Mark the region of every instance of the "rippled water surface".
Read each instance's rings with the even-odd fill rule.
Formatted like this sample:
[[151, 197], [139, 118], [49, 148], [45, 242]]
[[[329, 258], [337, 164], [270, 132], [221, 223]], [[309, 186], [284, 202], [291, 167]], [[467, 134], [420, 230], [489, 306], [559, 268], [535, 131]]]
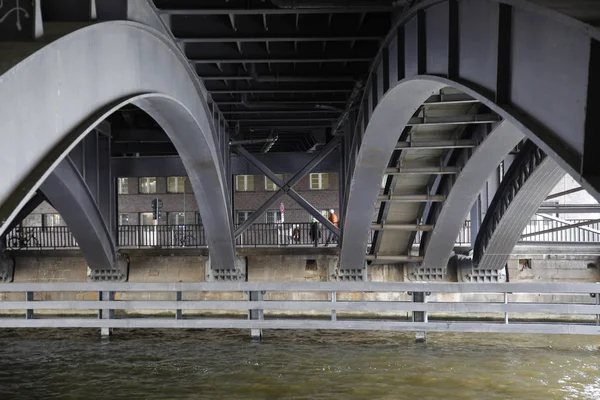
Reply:
[[376, 332], [267, 331], [262, 342], [251, 342], [246, 331], [164, 330], [121, 330], [109, 339], [100, 339], [97, 330], [4, 330], [0, 332], [0, 399], [258, 399], [600, 399], [600, 337], [479, 334], [430, 334], [428, 344], [415, 344], [413, 334]]

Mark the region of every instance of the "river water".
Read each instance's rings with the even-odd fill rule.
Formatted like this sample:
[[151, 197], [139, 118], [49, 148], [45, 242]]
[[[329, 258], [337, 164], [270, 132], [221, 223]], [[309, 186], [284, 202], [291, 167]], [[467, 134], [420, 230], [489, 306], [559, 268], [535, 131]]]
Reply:
[[109, 339], [101, 339], [97, 330], [0, 330], [0, 399], [313, 399], [600, 399], [600, 337], [481, 334], [429, 334], [427, 344], [415, 344], [412, 333], [320, 331], [266, 331], [262, 342], [252, 342], [247, 332], [231, 330], [119, 330]]

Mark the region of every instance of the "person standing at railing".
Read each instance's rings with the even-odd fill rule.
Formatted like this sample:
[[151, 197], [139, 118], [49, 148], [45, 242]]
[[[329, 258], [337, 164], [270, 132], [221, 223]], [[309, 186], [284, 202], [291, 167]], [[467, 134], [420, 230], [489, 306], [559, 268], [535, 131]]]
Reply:
[[318, 224], [316, 221], [311, 223], [310, 228], [310, 236], [311, 240], [314, 244], [314, 248], [318, 246], [319, 239], [321, 238], [321, 233]]
[[[329, 215], [328, 220], [337, 228], [339, 228], [339, 219], [337, 215], [335, 213], [334, 209], [330, 209], [329, 211]], [[325, 244], [326, 246], [331, 242], [333, 242], [337, 240], [337, 236], [332, 232], [330, 232], [328, 236], [328, 238]]]

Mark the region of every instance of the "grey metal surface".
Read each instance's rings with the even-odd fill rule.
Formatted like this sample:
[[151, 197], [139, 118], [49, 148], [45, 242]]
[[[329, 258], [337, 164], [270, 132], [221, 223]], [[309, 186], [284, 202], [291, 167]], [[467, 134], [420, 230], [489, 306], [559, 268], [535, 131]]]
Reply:
[[544, 154], [533, 143], [529, 142], [524, 147], [507, 172], [506, 178], [501, 184], [481, 226], [474, 248], [474, 263], [476, 268], [490, 270], [504, 268], [510, 254], [520, 238], [524, 229], [548, 194], [564, 176], [564, 172], [554, 160]]
[[[438, 268], [446, 266], [453, 250], [457, 235], [463, 225], [466, 218], [482, 187], [486, 181], [494, 172], [507, 153], [516, 146], [523, 136], [512, 124], [505, 121], [498, 124], [476, 149], [458, 175], [435, 221], [435, 227], [430, 235], [425, 236], [423, 268]], [[530, 221], [530, 216], [526, 222]]]
[[[362, 263], [367, 242], [366, 230], [371, 216], [362, 210], [373, 208], [385, 166], [389, 159], [392, 136], [396, 139], [408, 122], [407, 115], [416, 110], [417, 104], [443, 86], [451, 86], [480, 101], [536, 143], [566, 171], [578, 179], [590, 194], [600, 200], [600, 181], [592, 168], [581, 170], [582, 165], [595, 165], [583, 162], [586, 137], [590, 147], [585, 155], [590, 162], [594, 157], [594, 115], [598, 104], [593, 101], [597, 88], [597, 57], [591, 52], [599, 46], [591, 46], [600, 36], [600, 31], [594, 27], [526, 1], [484, 1], [468, 0], [457, 2], [459, 19], [449, 13], [448, 0], [427, 0], [418, 3], [400, 17], [384, 42], [373, 66], [363, 99], [365, 108], [364, 123], [359, 123], [354, 132], [354, 143], [351, 154], [358, 154], [350, 163], [352, 176], [347, 195], [341, 265], [358, 266]], [[383, 97], [374, 96], [378, 89], [379, 71], [388, 71], [390, 88]], [[434, 22], [451, 18], [459, 31], [454, 35], [447, 35], [448, 25]], [[437, 59], [448, 60], [447, 70]], [[390, 67], [379, 68], [385, 59]], [[447, 79], [426, 74], [451, 76]], [[550, 32], [550, 40], [540, 32]], [[395, 107], [386, 104], [393, 98]], [[398, 57], [388, 57], [394, 51]], [[373, 97], [380, 101], [372, 105]], [[419, 24], [426, 25], [418, 30]]]
[[186, 283], [179, 282], [151, 283], [109, 283], [75, 282], [55, 282], [53, 283], [0, 283], [0, 292], [94, 292], [107, 291], [122, 292], [126, 291], [139, 292], [181, 292], [206, 291], [217, 292], [278, 291], [290, 291], [307, 292], [320, 291], [329, 292], [333, 291], [346, 292], [420, 292], [443, 293], [575, 293], [583, 294], [600, 293], [600, 283], [546, 282], [516, 283], [454, 283], [442, 282], [438, 283], [400, 282], [251, 282], [208, 282]]
[[576, 324], [542, 323], [505, 324], [501, 323], [459, 322], [391, 322], [378, 320], [372, 321], [337, 320], [332, 322], [315, 320], [264, 320], [218, 319], [184, 319], [180, 320], [172, 319], [141, 318], [127, 319], [89, 319], [82, 318], [48, 319], [22, 319], [10, 318], [0, 320], [0, 328], [120, 328], [124, 329], [139, 328], [172, 328], [205, 329], [213, 328], [222, 329], [316, 329], [339, 330], [379, 330], [402, 331], [457, 332], [535, 333], [542, 334], [575, 334], [596, 335], [600, 334], [600, 327], [593, 325]]
[[116, 261], [116, 254], [115, 241], [107, 224], [88, 186], [69, 157], [65, 157], [46, 179], [39, 189], [59, 213], [66, 223], [76, 239], [89, 267], [94, 270], [109, 270], [113, 268]]
[[[74, 146], [105, 117], [123, 105], [133, 103], [149, 113], [167, 132], [181, 156], [198, 199], [198, 205], [204, 224], [208, 226], [207, 236], [214, 265], [232, 265], [235, 257], [231, 211], [228, 206], [227, 185], [222, 162], [214, 139], [210, 112], [198, 89], [196, 75], [172, 41], [152, 28], [131, 22], [107, 22], [88, 27], [53, 42], [20, 63], [17, 67], [2, 75], [0, 83], [0, 118], [3, 138], [11, 146], [4, 146], [0, 159], [0, 167], [6, 173], [0, 184], [0, 218], [3, 222], [0, 232], [4, 231], [10, 222], [44, 180]], [[15, 96], [25, 96], [22, 100], [15, 101]], [[69, 63], [61, 60], [78, 60]]]
[[[103, 309], [126, 310], [237, 310], [288, 310], [299, 311], [303, 310], [328, 311], [332, 310], [341, 311], [357, 311], [370, 312], [393, 311], [408, 311], [478, 313], [497, 313], [501, 312], [524, 313], [575, 314], [600, 314], [600, 306], [593, 304], [543, 303], [527, 303], [459, 302], [426, 302], [390, 301], [267, 301], [260, 300], [240, 301], [193, 301], [189, 300], [181, 301], [160, 301], [156, 300], [140, 301], [119, 300], [114, 301], [0, 301], [0, 310], [19, 310], [23, 309], [44, 310], [92, 310]], [[258, 294], [259, 298], [261, 292], [250, 292]]]

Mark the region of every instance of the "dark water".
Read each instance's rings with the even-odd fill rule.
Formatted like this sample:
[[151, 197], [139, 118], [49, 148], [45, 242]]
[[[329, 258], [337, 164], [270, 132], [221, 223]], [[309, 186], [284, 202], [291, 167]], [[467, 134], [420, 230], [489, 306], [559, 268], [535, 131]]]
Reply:
[[0, 399], [342, 399], [600, 399], [600, 337], [479, 334], [430, 334], [428, 344], [415, 344], [413, 334], [374, 332], [314, 332], [267, 331], [261, 343], [252, 342], [245, 331], [150, 330], [116, 331], [111, 340], [100, 339], [97, 330], [0, 330]]

